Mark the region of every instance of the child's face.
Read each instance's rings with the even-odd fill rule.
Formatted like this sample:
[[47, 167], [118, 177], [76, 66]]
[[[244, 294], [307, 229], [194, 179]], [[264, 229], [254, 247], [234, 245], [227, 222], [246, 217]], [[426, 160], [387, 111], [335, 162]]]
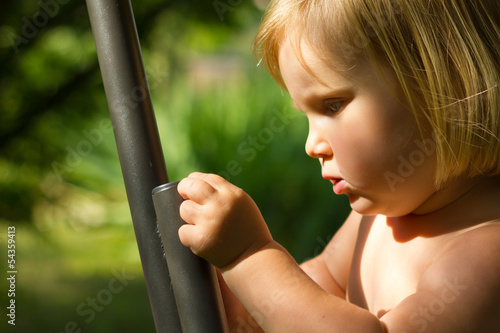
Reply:
[[435, 167], [434, 141], [429, 138], [422, 139], [414, 117], [403, 104], [404, 98], [394, 77], [389, 74], [385, 75], [385, 81], [373, 66], [367, 62], [362, 62], [347, 70], [341, 72], [333, 69], [318, 59], [306, 42], [301, 44], [303, 60], [316, 77], [308, 73], [298, 59], [290, 43], [286, 41], [280, 49], [279, 63], [283, 79], [296, 107], [305, 112], [309, 122], [309, 133], [306, 145], [306, 153], [314, 158], [318, 158], [322, 166], [322, 176], [332, 181], [334, 190], [338, 194], [347, 194], [352, 208], [362, 214], [382, 214], [390, 216], [401, 216], [413, 212], [418, 213], [421, 206], [435, 191], [434, 181]]

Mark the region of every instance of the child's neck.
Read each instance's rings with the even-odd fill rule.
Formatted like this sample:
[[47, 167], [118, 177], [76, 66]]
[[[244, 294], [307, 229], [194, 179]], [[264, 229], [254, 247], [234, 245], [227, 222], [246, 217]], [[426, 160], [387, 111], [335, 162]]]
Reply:
[[459, 179], [454, 181], [448, 185], [432, 194], [426, 201], [415, 210], [412, 213], [416, 215], [427, 215], [438, 211], [450, 205], [453, 205], [460, 201], [461, 198], [471, 193], [475, 188], [483, 183], [484, 178], [479, 179]]
[[476, 180], [452, 184], [444, 189], [436, 193], [412, 214], [400, 217], [387, 218], [387, 224], [392, 228], [395, 240], [399, 242], [406, 242], [416, 237], [432, 237], [457, 232], [493, 221], [500, 222], [500, 189], [500, 176], [480, 178]]

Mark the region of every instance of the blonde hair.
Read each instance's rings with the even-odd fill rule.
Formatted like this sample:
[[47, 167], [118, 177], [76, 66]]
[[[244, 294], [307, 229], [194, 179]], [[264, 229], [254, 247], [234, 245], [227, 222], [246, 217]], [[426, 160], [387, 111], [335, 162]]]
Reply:
[[391, 67], [397, 77], [409, 106], [417, 119], [423, 119], [430, 125], [435, 143], [437, 160], [436, 183], [438, 187], [458, 176], [471, 177], [500, 174], [500, 0], [276, 0], [269, 5], [256, 37], [254, 47], [256, 55], [279, 84], [285, 87], [280, 74], [278, 57], [281, 44], [288, 38], [306, 41], [325, 62], [330, 54], [340, 58], [347, 63], [369, 58], [380, 67]]

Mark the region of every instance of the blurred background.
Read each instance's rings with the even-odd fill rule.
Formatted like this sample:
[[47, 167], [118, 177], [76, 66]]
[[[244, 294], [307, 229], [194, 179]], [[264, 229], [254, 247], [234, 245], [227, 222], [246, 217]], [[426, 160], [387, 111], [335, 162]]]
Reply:
[[[85, 2], [73, 0], [4, 0], [0, 5], [0, 286], [0, 331], [29, 332], [155, 332], [112, 131]], [[304, 145], [307, 134], [307, 119], [292, 108], [289, 97], [258, 64], [252, 53], [252, 42], [267, 1], [236, 0], [194, 1], [143, 0], [132, 2], [170, 180], [179, 180], [193, 171], [218, 173], [250, 194], [259, 206], [275, 239], [285, 246], [299, 262], [319, 254], [347, 215], [349, 208], [346, 198], [334, 196], [330, 183], [321, 178], [319, 163], [305, 155]], [[16, 326], [7, 325], [7, 229], [10, 225], [16, 227]]]

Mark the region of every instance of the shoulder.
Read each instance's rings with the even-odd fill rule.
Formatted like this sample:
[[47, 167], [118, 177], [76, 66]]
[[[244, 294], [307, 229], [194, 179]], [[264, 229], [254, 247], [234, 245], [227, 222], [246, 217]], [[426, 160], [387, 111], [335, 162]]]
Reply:
[[[461, 268], [470, 271], [474, 268], [483, 269], [487, 267], [492, 268], [496, 265], [500, 265], [500, 220], [480, 224], [470, 228], [461, 231], [449, 239], [441, 254], [435, 260], [432, 266], [444, 266], [443, 269], [449, 266], [457, 269]], [[500, 273], [498, 277], [500, 280]]]
[[434, 306], [443, 305], [454, 309], [455, 313], [460, 314], [460, 319], [464, 320], [463, 325], [471, 325], [470, 331], [492, 332], [496, 330], [500, 324], [500, 271], [500, 221], [480, 225], [460, 233], [450, 241], [442, 253], [436, 257], [419, 281], [417, 292], [422, 291], [435, 297]]
[[[429, 268], [426, 273], [431, 276], [434, 274], [443, 274], [450, 271], [459, 273], [465, 277], [477, 282], [478, 286], [475, 289], [494, 286], [491, 284], [496, 284], [500, 287], [500, 220], [494, 222], [484, 223], [460, 232], [454, 237], [449, 240], [443, 250], [435, 259]], [[425, 274], [423, 277], [425, 282]]]
[[442, 248], [435, 256], [419, 279], [415, 293], [410, 295], [382, 318], [388, 327], [388, 332], [397, 331], [456, 332], [497, 332], [500, 325], [500, 257], [500, 222], [483, 223], [473, 228], [458, 232], [446, 242]]

